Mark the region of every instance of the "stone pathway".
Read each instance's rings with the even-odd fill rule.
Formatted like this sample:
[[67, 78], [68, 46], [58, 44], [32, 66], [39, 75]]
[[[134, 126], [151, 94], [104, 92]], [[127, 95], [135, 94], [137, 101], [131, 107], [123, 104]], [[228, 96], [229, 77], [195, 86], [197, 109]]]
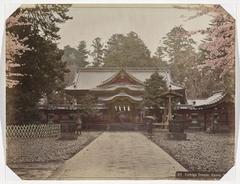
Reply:
[[139, 132], [105, 132], [73, 157], [69, 160], [48, 179], [60, 179], [66, 180], [73, 179], [77, 180], [88, 179], [175, 179], [175, 171], [187, 171], [181, 165], [160, 148]]

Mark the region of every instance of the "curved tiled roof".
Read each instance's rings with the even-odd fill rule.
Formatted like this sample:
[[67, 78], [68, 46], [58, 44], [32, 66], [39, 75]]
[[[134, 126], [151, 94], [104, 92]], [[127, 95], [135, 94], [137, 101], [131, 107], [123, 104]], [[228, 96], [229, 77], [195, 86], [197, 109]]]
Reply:
[[[107, 80], [113, 76], [118, 72], [119, 72], [120, 68], [83, 68], [85, 69], [80, 69], [78, 73], [75, 76], [75, 80], [74, 78], [73, 84], [65, 88], [67, 90], [91, 90], [102, 84], [103, 84], [103, 82]], [[170, 73], [167, 69], [163, 70], [162, 70], [155, 68], [124, 68], [125, 71], [138, 80], [144, 83], [146, 79], [149, 79], [152, 74], [156, 71], [158, 71], [161, 76], [166, 80], [167, 84], [167, 86], [171, 85], [171, 88], [174, 90], [183, 89], [183, 87], [177, 85], [172, 82], [171, 78]]]
[[227, 94], [223, 91], [218, 91], [220, 92], [215, 93], [211, 96], [205, 99], [200, 99], [190, 100], [188, 99], [187, 101], [189, 105], [193, 105], [193, 107], [200, 107], [214, 104], [222, 100], [226, 95]]

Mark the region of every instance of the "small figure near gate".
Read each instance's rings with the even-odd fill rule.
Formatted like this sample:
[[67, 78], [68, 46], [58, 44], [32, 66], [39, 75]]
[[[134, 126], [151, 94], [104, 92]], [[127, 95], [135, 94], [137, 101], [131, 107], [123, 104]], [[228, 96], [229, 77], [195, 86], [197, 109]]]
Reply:
[[153, 131], [152, 133], [153, 126], [153, 122], [152, 121], [148, 121], [147, 124], [147, 131], [150, 138], [152, 138], [152, 135]]
[[146, 130], [148, 134], [148, 137], [151, 139], [153, 135], [153, 125], [156, 121], [156, 118], [153, 116], [145, 116], [144, 119], [146, 126]]
[[77, 125], [76, 130], [77, 135], [81, 135], [82, 127], [82, 121], [80, 116], [78, 116], [76, 122]]

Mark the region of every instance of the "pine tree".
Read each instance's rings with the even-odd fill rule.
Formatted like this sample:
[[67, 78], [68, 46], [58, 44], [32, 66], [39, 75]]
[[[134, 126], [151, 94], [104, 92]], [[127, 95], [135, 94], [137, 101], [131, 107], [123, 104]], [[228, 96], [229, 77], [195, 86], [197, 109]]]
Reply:
[[94, 39], [91, 46], [93, 47], [93, 52], [92, 50], [91, 55], [93, 58], [93, 64], [96, 68], [97, 65], [97, 67], [102, 66], [103, 62], [103, 56], [104, 52], [103, 47], [104, 46], [101, 42], [101, 38], [98, 37]]
[[120, 34], [116, 34], [112, 35], [112, 36], [107, 43], [104, 55], [104, 66], [125, 66], [134, 67], [139, 66], [137, 67], [148, 66], [154, 66], [152, 63], [152, 59], [150, 55], [150, 51], [149, 50], [144, 43], [140, 38], [137, 33], [133, 32], [131, 32], [126, 35]]
[[195, 42], [190, 36], [188, 32], [181, 26], [175, 26], [168, 34], [167, 32], [167, 36], [163, 38], [163, 42], [165, 51], [166, 52], [169, 59], [170, 66], [171, 72], [175, 74], [172, 76], [174, 81], [180, 82], [183, 83], [186, 77], [188, 72], [191, 68], [194, 62], [195, 62], [196, 56], [195, 50], [193, 46]]
[[[195, 72], [194, 74], [193, 69], [196, 66], [197, 62], [197, 54], [195, 51], [195, 47], [194, 49], [195, 42], [191, 37], [190, 33], [187, 31], [181, 26], [175, 26], [168, 34], [167, 32], [167, 36], [163, 38], [164, 50], [164, 52], [166, 52], [168, 59], [169, 57], [169, 62], [171, 73], [175, 75], [172, 75], [172, 77], [174, 82], [179, 82], [189, 87], [191, 93], [194, 90], [190, 89], [194, 86], [189, 85], [189, 83], [194, 83], [194, 81], [190, 81], [194, 79]], [[195, 70], [197, 72], [196, 74], [197, 76], [199, 71]], [[195, 94], [191, 94], [191, 96], [194, 95]]]
[[78, 68], [82, 67], [86, 67], [89, 63], [87, 60], [89, 52], [86, 47], [86, 41], [80, 41], [79, 45], [78, 46], [77, 59], [77, 63], [75, 64], [79, 67]]
[[78, 69], [77, 65], [78, 61], [78, 51], [77, 49], [72, 47], [68, 45], [64, 47], [64, 53], [62, 57], [62, 61], [65, 62], [66, 62], [66, 68], [69, 69], [69, 72], [65, 74], [65, 83], [67, 84], [71, 83], [74, 79], [76, 73]]
[[153, 58], [152, 59], [156, 66], [159, 67], [167, 67], [168, 65], [169, 64], [165, 61], [167, 60], [164, 60], [165, 55], [164, 51], [164, 47], [162, 46], [158, 46], [155, 53], [154, 54]]
[[158, 70], [151, 75], [150, 79], [147, 79], [145, 82], [145, 91], [144, 96], [143, 105], [150, 108], [153, 108], [155, 117], [158, 117], [160, 107], [163, 106], [163, 100], [160, 98], [159, 97], [162, 93], [166, 91], [167, 89], [166, 81], [164, 80], [163, 76], [159, 75]]

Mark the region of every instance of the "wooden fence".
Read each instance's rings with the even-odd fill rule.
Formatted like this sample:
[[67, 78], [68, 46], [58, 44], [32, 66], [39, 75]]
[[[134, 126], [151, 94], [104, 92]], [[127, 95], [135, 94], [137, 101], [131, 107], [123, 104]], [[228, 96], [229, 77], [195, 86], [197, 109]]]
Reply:
[[29, 125], [20, 125], [22, 126], [14, 125], [10, 125], [6, 127], [6, 134], [7, 138], [35, 138], [54, 137], [58, 137], [60, 134], [60, 125], [58, 124], [40, 124], [38, 125], [33, 124]]

